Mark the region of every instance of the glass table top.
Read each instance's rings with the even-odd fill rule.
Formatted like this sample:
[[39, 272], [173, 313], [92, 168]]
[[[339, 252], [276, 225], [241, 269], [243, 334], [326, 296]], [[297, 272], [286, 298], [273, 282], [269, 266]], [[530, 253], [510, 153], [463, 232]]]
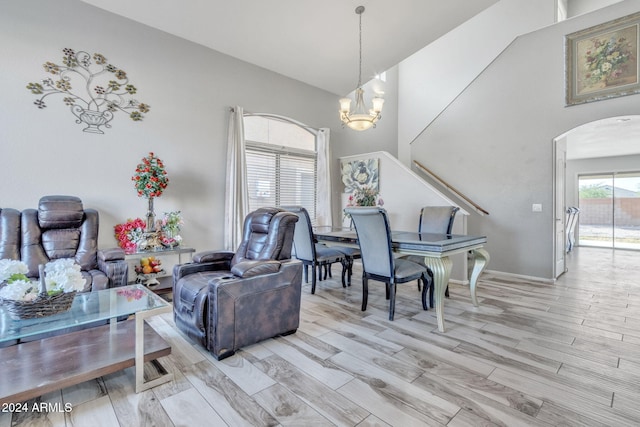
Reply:
[[[422, 233], [407, 231], [398, 231], [392, 230], [391, 233], [392, 246], [396, 249], [417, 250], [427, 252], [445, 252], [477, 245], [481, 245], [487, 242], [486, 236], [461, 235], [449, 234]], [[357, 234], [355, 230], [347, 228], [324, 226], [314, 227], [314, 233], [318, 240], [323, 241], [346, 243], [357, 243]]]
[[72, 305], [68, 311], [50, 316], [33, 319], [15, 320], [10, 317], [8, 312], [0, 303], [0, 342], [19, 339], [31, 336], [79, 326], [96, 322], [104, 321], [145, 311], [168, 306], [167, 302], [140, 284], [91, 292], [77, 293]]
[[167, 248], [161, 247], [154, 250], [144, 251], [139, 251], [124, 255], [126, 259], [133, 259], [151, 256], [174, 255], [189, 253], [194, 253], [195, 249], [190, 247], [176, 246], [178, 247]]

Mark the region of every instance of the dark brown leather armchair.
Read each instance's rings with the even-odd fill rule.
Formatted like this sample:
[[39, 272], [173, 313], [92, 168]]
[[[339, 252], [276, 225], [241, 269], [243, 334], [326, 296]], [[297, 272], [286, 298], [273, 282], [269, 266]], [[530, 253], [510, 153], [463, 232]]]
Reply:
[[73, 196], [43, 196], [39, 202], [38, 209], [26, 209], [21, 212], [20, 234], [20, 258], [29, 268], [28, 277], [38, 277], [38, 264], [45, 264], [51, 260], [63, 258], [73, 258], [81, 267], [81, 272], [86, 280], [85, 291], [98, 290], [126, 285], [128, 266], [124, 258], [124, 251], [118, 248], [98, 251], [98, 235], [99, 219], [98, 212], [93, 209], [84, 209], [80, 199]]
[[237, 251], [209, 251], [195, 254], [191, 263], [176, 265], [173, 270], [174, 320], [179, 329], [192, 338], [200, 342], [219, 360], [232, 355], [239, 348], [279, 335], [294, 333], [299, 325], [302, 275], [302, 262], [290, 259], [295, 224], [298, 220], [297, 215], [275, 208], [261, 208], [249, 214], [244, 222], [243, 239]]
[[21, 214], [19, 210], [8, 208], [0, 209], [0, 259], [20, 260], [20, 246], [21, 224]]

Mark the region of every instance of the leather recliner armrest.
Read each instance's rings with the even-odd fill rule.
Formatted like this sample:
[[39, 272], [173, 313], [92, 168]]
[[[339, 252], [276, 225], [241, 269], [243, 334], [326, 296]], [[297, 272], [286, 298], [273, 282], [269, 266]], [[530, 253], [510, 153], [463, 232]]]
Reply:
[[[127, 284], [128, 276], [128, 264], [124, 257], [124, 251], [123, 254], [123, 259], [118, 259], [117, 251], [110, 255], [108, 254], [101, 254], [98, 250], [98, 270], [106, 275], [108, 282], [106, 286], [110, 288], [125, 286]], [[100, 288], [92, 288], [92, 290], [96, 290]]]
[[207, 339], [207, 349], [219, 360], [232, 354], [238, 348], [278, 335], [295, 331], [299, 327], [302, 275], [302, 262], [298, 260], [289, 260], [281, 262], [278, 273], [242, 278], [235, 276], [214, 278], [208, 282], [209, 305], [207, 315], [209, 325], [216, 325], [210, 329]]
[[250, 260], [246, 261], [242, 261], [237, 263], [232, 267], [231, 272], [235, 275], [244, 278], [252, 277], [266, 274], [275, 273], [279, 271], [281, 264], [279, 261], [271, 260]]
[[234, 254], [232, 252], [218, 251], [211, 251], [194, 254], [192, 261], [187, 263], [174, 265], [172, 273], [174, 282], [175, 283], [183, 277], [194, 273], [212, 271], [230, 271], [230, 264]]
[[193, 263], [203, 263], [221, 261], [230, 261], [236, 253], [229, 251], [219, 251], [207, 251], [199, 252], [193, 255], [192, 260]]
[[119, 248], [109, 248], [107, 249], [98, 250], [97, 255], [99, 261], [107, 262], [112, 261], [125, 260], [125, 253], [123, 249]]

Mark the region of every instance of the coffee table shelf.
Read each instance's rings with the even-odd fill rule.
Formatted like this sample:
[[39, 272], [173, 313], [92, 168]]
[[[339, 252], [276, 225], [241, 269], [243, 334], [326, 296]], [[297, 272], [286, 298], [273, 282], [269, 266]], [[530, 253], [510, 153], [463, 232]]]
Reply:
[[[74, 385], [118, 371], [135, 365], [135, 320], [129, 320], [116, 323], [116, 330], [112, 332], [110, 324], [12, 346], [0, 349], [0, 363], [3, 379], [0, 383], [0, 403], [19, 403], [46, 393]], [[171, 346], [147, 324], [144, 325], [144, 361], [148, 362], [170, 354]]]
[[[141, 251], [125, 255], [125, 259], [128, 261], [138, 261], [142, 258], [153, 256], [156, 257], [168, 258], [172, 256], [176, 259], [178, 264], [182, 264], [183, 263], [183, 255], [187, 257], [188, 261], [192, 261], [192, 257], [196, 250], [190, 247], [179, 246], [172, 248], [163, 248], [151, 251]], [[159, 281], [159, 284], [154, 286], [148, 286], [148, 288], [158, 294], [168, 293], [172, 291], [172, 278], [171, 274], [173, 265], [176, 264], [167, 263], [163, 273], [158, 274], [155, 278]], [[141, 283], [140, 276], [136, 275], [132, 278], [130, 277], [131, 282]], [[133, 271], [133, 264], [130, 264], [130, 271]], [[163, 268], [165, 265], [163, 261]]]
[[[16, 403], [47, 392], [75, 384], [129, 367], [134, 365], [136, 378], [135, 389], [139, 392], [171, 380], [173, 376], [170, 372], [146, 383], [143, 378], [144, 362], [171, 354], [171, 348], [145, 321], [148, 317], [171, 311], [171, 305], [140, 284], [122, 287], [77, 294], [69, 311], [37, 319], [15, 320], [11, 319], [6, 309], [0, 305], [0, 343], [13, 344], [0, 349], [0, 371], [4, 377], [0, 385], [0, 402]], [[118, 321], [132, 316], [136, 316], [133, 320]]]

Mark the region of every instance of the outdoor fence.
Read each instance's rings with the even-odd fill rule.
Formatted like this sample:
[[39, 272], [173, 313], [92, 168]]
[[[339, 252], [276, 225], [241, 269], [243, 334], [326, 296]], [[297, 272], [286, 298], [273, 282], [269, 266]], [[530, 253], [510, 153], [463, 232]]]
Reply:
[[610, 225], [614, 222], [617, 227], [636, 227], [640, 226], [640, 197], [635, 197], [631, 198], [592, 198], [580, 199], [579, 206], [580, 210], [579, 217], [579, 223], [583, 225]]

